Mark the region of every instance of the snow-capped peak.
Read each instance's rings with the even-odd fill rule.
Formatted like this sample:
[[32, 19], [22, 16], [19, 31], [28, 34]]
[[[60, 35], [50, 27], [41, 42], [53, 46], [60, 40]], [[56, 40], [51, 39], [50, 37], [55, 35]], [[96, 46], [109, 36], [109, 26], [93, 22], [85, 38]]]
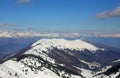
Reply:
[[35, 46], [40, 48], [41, 46], [41, 50], [45, 50], [46, 52], [46, 48], [50, 48], [55, 47], [59, 49], [68, 49], [75, 50], [73, 49], [77, 50], [81, 50], [79, 51], [86, 49], [90, 50], [91, 51], [95, 51], [99, 49], [100, 48], [98, 48], [95, 46], [89, 43], [79, 39], [77, 40], [73, 40], [59, 39], [42, 39], [38, 41], [32, 45], [32, 47], [36, 47]]

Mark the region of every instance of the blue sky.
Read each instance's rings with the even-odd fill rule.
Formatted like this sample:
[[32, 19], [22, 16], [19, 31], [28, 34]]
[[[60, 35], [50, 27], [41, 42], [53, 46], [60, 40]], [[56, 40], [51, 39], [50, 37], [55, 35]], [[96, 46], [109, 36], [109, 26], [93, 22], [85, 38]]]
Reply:
[[39, 31], [65, 31], [69, 32], [70, 31], [74, 31], [89, 30], [106, 32], [107, 31], [113, 32], [120, 31], [120, 0], [0, 0], [0, 29], [3, 30], [30, 30], [28, 29]]

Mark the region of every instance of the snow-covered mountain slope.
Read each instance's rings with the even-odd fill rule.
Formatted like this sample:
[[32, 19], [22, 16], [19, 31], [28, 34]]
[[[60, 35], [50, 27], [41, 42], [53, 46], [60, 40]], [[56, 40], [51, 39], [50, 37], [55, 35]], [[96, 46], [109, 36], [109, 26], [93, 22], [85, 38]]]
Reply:
[[118, 63], [118, 64], [108, 68], [107, 70], [97, 74], [98, 75], [93, 76], [95, 77], [99, 77], [110, 78], [120, 78], [120, 63]]
[[83, 77], [89, 78], [93, 78], [93, 75], [100, 71], [103, 72], [102, 69], [106, 66], [113, 64], [113, 60], [114, 61], [120, 58], [120, 55], [117, 53], [112, 51], [105, 48], [100, 48], [92, 44], [85, 41], [79, 40], [75, 40], [57, 39], [42, 39], [34, 43], [30, 46], [26, 48], [15, 54], [10, 55], [3, 59], [3, 63], [0, 66], [0, 77], [3, 78], [34, 78], [32, 77], [39, 78], [80, 78], [85, 78]]
[[41, 50], [44, 50], [51, 47], [57, 47], [59, 49], [66, 49], [67, 48], [73, 50], [73, 49], [78, 50], [82, 50], [86, 49], [94, 51], [100, 49], [95, 46], [91, 44], [81, 40], [72, 40], [58, 39], [42, 39], [32, 45], [33, 47], [37, 45], [40, 45], [36, 47], [41, 47], [42, 46]]
[[[60, 70], [56, 71], [53, 67], [53, 70], [51, 65], [51, 68], [49, 68], [46, 66], [41, 66], [44, 65], [48, 65], [46, 64], [39, 63], [37, 60], [39, 60], [35, 58], [33, 60], [32, 56], [31, 59], [25, 58], [27, 59], [23, 59], [20, 61], [19, 62], [17, 61], [10, 60], [4, 63], [0, 66], [0, 78], [34, 78], [32, 77], [39, 78], [63, 78], [65, 74], [65, 77], [69, 77], [70, 75], [70, 78], [81, 78], [81, 77], [76, 75], [72, 75], [68, 73], [63, 70]], [[36, 59], [36, 61], [34, 60]], [[27, 60], [29, 61], [26, 61]]]

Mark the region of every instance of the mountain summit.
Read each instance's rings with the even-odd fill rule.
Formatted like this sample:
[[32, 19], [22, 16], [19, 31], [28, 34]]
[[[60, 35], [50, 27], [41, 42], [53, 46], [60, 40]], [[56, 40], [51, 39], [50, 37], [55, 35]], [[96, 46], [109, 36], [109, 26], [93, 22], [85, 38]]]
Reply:
[[42, 46], [42, 48], [46, 48], [55, 47], [59, 49], [66, 49], [67, 48], [73, 50], [74, 49], [78, 50], [82, 50], [86, 49], [96, 51], [94, 50], [98, 50], [98, 48], [91, 44], [87, 42], [80, 40], [72, 40], [58, 39], [42, 39], [38, 41], [31, 46], [34, 46], [39, 45], [39, 47]]

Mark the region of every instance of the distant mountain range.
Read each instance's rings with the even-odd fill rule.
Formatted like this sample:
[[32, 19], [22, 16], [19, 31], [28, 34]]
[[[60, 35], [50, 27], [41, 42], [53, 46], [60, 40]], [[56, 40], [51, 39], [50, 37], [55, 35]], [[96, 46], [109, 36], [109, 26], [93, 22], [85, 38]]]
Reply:
[[61, 39], [56, 39], [52, 38], [54, 39], [40, 39], [40, 40], [25, 48], [15, 53], [9, 55], [1, 59], [0, 70], [0, 78], [43, 78], [116, 78], [120, 77], [119, 69], [120, 69], [119, 63], [120, 63], [119, 58], [120, 60], [120, 52], [114, 50], [114, 48], [106, 46], [105, 45], [92, 43], [84, 40], [78, 39], [73, 40]]
[[0, 31], [0, 37], [9, 38], [11, 38], [24, 37], [22, 38], [27, 37], [39, 37], [54, 38], [71, 38], [86, 37], [120, 37], [120, 33], [107, 33], [93, 32], [90, 33], [86, 32], [87, 33], [77, 32], [66, 33], [62, 33], [58, 32], [60, 33], [55, 32], [43, 33], [38, 32], [34, 32], [20, 31]]

